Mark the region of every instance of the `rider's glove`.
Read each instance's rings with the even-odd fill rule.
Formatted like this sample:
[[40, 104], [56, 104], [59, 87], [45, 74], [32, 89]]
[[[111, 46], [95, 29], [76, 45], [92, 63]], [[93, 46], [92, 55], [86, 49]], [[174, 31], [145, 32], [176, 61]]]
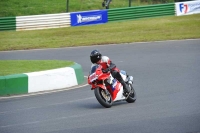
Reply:
[[110, 70], [110, 68], [105, 68], [107, 69], [102, 69], [102, 72], [105, 73], [109, 72]]

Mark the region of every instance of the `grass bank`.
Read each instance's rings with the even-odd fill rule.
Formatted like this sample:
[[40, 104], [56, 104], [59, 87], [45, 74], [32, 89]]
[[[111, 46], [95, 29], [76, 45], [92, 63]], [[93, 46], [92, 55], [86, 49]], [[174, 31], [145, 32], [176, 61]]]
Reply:
[[30, 72], [41, 71], [45, 70], [58, 68], [70, 66], [74, 64], [75, 63], [71, 61], [67, 61], [49, 60], [4, 60], [0, 60], [0, 76], [3, 76], [13, 74], [27, 73]]
[[[45, 14], [60, 13], [66, 12], [67, 8], [66, 4], [67, 0], [28, 0], [30, 1], [24, 0], [1, 0], [0, 5], [0, 17], [16, 16], [33, 15]], [[103, 0], [69, 0], [69, 12], [80, 11], [93, 10], [104, 9], [101, 4]], [[174, 2], [174, 0], [156, 0], [156, 2], [152, 2], [152, 0], [144, 1], [146, 0], [136, 0], [138, 1], [132, 0], [132, 6], [145, 5], [149, 4], [153, 4], [165, 2]], [[129, 3], [129, 1], [127, 0], [113, 0], [111, 4], [110, 3], [110, 8], [115, 8], [128, 7]]]
[[125, 21], [115, 22], [111, 22], [106, 24], [98, 25], [87, 26], [73, 27], [53, 29], [40, 30], [30, 31], [23, 31], [19, 32], [13, 31], [4, 31], [0, 32], [0, 51], [11, 50], [29, 49], [52, 48], [69, 47], [91, 45], [98, 45], [111, 44], [128, 43], [145, 41], [149, 41], [170, 40], [183, 39], [200, 38], [200, 14], [195, 14], [197, 15], [192, 15], [176, 17], [177, 16], [164, 17], [145, 19]]

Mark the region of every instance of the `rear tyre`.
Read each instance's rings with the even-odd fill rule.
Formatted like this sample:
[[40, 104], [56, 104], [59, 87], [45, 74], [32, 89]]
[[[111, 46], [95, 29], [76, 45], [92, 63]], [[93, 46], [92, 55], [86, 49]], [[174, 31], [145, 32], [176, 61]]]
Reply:
[[128, 103], [132, 103], [136, 101], [136, 93], [134, 89], [132, 84], [128, 84], [131, 89], [130, 91], [132, 92], [130, 94], [126, 100]]
[[101, 105], [107, 108], [110, 108], [111, 107], [113, 102], [112, 99], [111, 95], [108, 90], [108, 94], [106, 94], [106, 90], [105, 90], [101, 88], [97, 88], [95, 89], [94, 90], [94, 91], [96, 98]]

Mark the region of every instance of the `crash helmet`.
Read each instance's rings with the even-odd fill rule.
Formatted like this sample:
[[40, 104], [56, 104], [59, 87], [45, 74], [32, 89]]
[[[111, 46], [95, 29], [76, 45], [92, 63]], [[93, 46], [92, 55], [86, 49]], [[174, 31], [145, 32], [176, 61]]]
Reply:
[[101, 54], [98, 50], [93, 50], [90, 55], [90, 59], [92, 63], [96, 63], [100, 60], [101, 60], [102, 55]]

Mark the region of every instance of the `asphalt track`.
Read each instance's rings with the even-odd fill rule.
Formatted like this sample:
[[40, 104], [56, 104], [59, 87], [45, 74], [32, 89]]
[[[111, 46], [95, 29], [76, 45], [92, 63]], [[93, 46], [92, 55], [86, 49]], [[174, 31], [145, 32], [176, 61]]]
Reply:
[[175, 41], [139, 43], [116, 45], [110, 45], [86, 47], [53, 49], [39, 50], [17, 51], [7, 52], [0, 52], [0, 60], [9, 59], [16, 60], [20, 59], [33, 60], [73, 60], [82, 65], [85, 75], [87, 75], [90, 68], [89, 54], [94, 49], [98, 49], [105, 55], [109, 56], [118, 67], [127, 71], [129, 74], [134, 76], [134, 86], [137, 93], [137, 99], [135, 103], [117, 102], [111, 108], [107, 109], [101, 106], [94, 97], [94, 93], [90, 90], [89, 86], [82, 87], [77, 89], [32, 96], [7, 99], [0, 99], [0, 133], [88, 133], [200, 133], [200, 40], [183, 40], [181, 41]]

